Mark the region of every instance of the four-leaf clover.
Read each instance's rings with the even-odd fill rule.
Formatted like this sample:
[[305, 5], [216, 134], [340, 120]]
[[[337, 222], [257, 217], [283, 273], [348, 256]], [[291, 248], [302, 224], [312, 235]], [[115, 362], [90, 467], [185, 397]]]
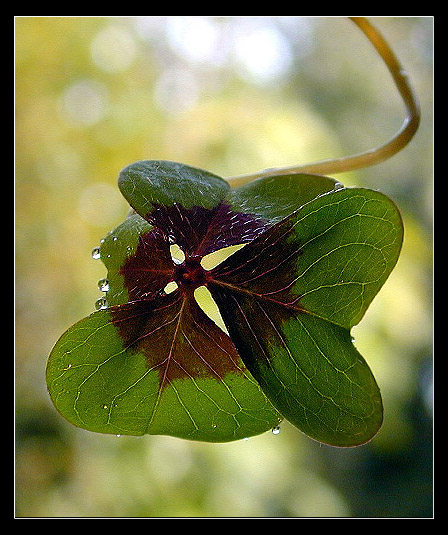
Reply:
[[[47, 368], [47, 382], [51, 398], [61, 414], [75, 425], [95, 432], [132, 435], [165, 434], [188, 439], [217, 442], [241, 439], [274, 428], [284, 417], [313, 439], [336, 446], [352, 446], [365, 443], [375, 435], [382, 423], [382, 404], [379, 389], [368, 366], [355, 347], [350, 334], [389, 275], [398, 259], [403, 237], [401, 217], [394, 203], [380, 192], [361, 188], [343, 188], [331, 178], [315, 175], [280, 175], [263, 178], [233, 190], [224, 179], [205, 171], [168, 161], [141, 161], [126, 167], [119, 176], [119, 188], [134, 212], [105, 238], [97, 252], [107, 268], [107, 303], [64, 333], [51, 352]], [[226, 333], [197, 305], [196, 290], [204, 286], [210, 291], [224, 322]], [[217, 266], [208, 270], [204, 261], [210, 253], [236, 245], [244, 245]]]

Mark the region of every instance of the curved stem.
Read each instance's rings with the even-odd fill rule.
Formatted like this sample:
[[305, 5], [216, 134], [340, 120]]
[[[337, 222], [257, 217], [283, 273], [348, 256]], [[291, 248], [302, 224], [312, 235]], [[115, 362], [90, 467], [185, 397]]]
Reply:
[[385, 63], [392, 76], [406, 107], [407, 115], [400, 129], [395, 136], [386, 143], [378, 147], [359, 154], [333, 159], [324, 160], [303, 165], [270, 169], [251, 174], [236, 176], [227, 179], [231, 186], [237, 187], [259, 178], [282, 174], [296, 174], [300, 173], [329, 175], [353, 170], [377, 164], [389, 158], [398, 152], [409, 143], [418, 128], [420, 120], [420, 110], [406, 74], [389, 45], [375, 27], [363, 17], [349, 17], [363, 32], [375, 48]]

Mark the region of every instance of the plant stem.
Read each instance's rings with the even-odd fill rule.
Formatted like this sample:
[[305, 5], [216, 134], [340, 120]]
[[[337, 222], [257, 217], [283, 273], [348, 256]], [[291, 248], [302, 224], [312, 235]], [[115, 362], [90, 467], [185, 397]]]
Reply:
[[375, 165], [391, 157], [407, 145], [414, 135], [418, 128], [420, 120], [420, 110], [407, 76], [387, 42], [373, 25], [363, 17], [349, 17], [349, 19], [357, 25], [373, 45], [385, 63], [406, 106], [407, 115], [400, 129], [395, 136], [386, 143], [378, 147], [359, 154], [339, 158], [324, 160], [303, 165], [270, 169], [251, 174], [237, 176], [226, 179], [232, 187], [237, 187], [250, 182], [259, 178], [282, 174], [286, 175], [303, 173], [310, 174], [330, 175]]

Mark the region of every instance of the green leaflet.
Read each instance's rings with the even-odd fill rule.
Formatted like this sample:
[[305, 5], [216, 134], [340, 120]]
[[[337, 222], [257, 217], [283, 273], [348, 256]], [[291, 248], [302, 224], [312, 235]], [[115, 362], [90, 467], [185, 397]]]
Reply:
[[263, 390], [284, 417], [309, 436], [320, 442], [336, 446], [352, 446], [365, 443], [375, 435], [382, 423], [382, 405], [380, 393], [369, 367], [354, 346], [348, 331], [318, 318], [298, 312], [288, 314], [281, 305], [241, 295], [235, 292], [230, 299], [228, 293], [221, 295], [213, 292], [231, 336], [250, 371], [259, 382]]
[[210, 209], [213, 208], [221, 202], [229, 189], [228, 183], [221, 178], [209, 172], [174, 162], [145, 160], [140, 162], [133, 163], [121, 171], [118, 182], [120, 190], [131, 206], [143, 217], [151, 213], [155, 205], [171, 206], [178, 203], [188, 209], [198, 206]]
[[[147, 434], [166, 434], [188, 439], [221, 442], [240, 439], [263, 432], [278, 424], [280, 417], [261, 392], [258, 385], [245, 369], [237, 354], [226, 344], [224, 333], [197, 309], [186, 310], [181, 301], [172, 298], [169, 314], [165, 313], [162, 328], [157, 318], [159, 311], [154, 310], [155, 332], [147, 338], [148, 345], [143, 345], [136, 351], [125, 346], [118, 332], [113, 314], [114, 308], [98, 311], [77, 323], [63, 335], [54, 348], [47, 369], [47, 383], [55, 406], [71, 423], [88, 430], [104, 433], [138, 435]], [[132, 320], [132, 316], [142, 311], [127, 305], [120, 308], [120, 321]], [[205, 342], [210, 346], [206, 362], [196, 356]], [[191, 323], [199, 316], [205, 332], [195, 333]], [[212, 359], [227, 359], [232, 362], [225, 369], [216, 364]], [[181, 361], [187, 357], [190, 368], [183, 372]], [[155, 354], [154, 360], [148, 363], [148, 346]], [[171, 354], [165, 350], [165, 346], [171, 347]], [[213, 365], [217, 369], [209, 374]]]
[[292, 175], [278, 175], [262, 178], [230, 191], [227, 197], [233, 208], [238, 212], [248, 213], [272, 222], [278, 222], [318, 196], [331, 191], [339, 184], [336, 180], [325, 176], [300, 174]]
[[321, 197], [303, 207], [294, 219], [294, 236], [289, 239], [299, 241], [302, 254], [297, 263], [297, 272], [292, 292], [299, 297], [301, 305], [314, 314], [345, 327], [350, 328], [359, 322], [373, 299], [390, 274], [399, 257], [403, 238], [403, 227], [400, 214], [392, 201], [379, 192], [358, 188], [352, 188]]

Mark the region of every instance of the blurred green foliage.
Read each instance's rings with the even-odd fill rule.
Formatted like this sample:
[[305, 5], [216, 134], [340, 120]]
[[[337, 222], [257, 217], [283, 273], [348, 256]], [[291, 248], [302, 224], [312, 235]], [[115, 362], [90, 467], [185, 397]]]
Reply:
[[361, 32], [342, 17], [190, 17], [19, 17], [15, 18], [16, 89], [16, 176], [15, 180], [16, 320], [16, 517], [432, 517], [432, 109], [433, 79], [432, 68], [433, 20], [429, 17], [389, 17], [372, 19], [390, 43], [409, 75], [422, 107], [422, 125], [411, 144], [392, 159], [372, 168], [337, 176], [343, 183], [379, 189], [399, 205], [405, 222], [405, 243], [400, 261], [359, 327], [354, 330], [356, 346], [369, 362], [383, 393], [386, 417], [381, 431], [369, 445], [353, 449], [321, 447], [284, 422], [279, 435], [266, 434], [232, 444], [205, 444], [164, 437], [133, 438], [97, 435], [74, 428], [54, 412], [45, 388], [45, 361], [55, 341], [70, 325], [92, 312], [100, 294], [96, 283], [106, 272], [89, 254], [102, 237], [126, 216], [128, 209], [116, 186], [119, 170], [139, 159], [168, 159], [200, 167], [223, 177], [361, 152], [391, 138], [402, 124], [404, 109], [387, 71]]

